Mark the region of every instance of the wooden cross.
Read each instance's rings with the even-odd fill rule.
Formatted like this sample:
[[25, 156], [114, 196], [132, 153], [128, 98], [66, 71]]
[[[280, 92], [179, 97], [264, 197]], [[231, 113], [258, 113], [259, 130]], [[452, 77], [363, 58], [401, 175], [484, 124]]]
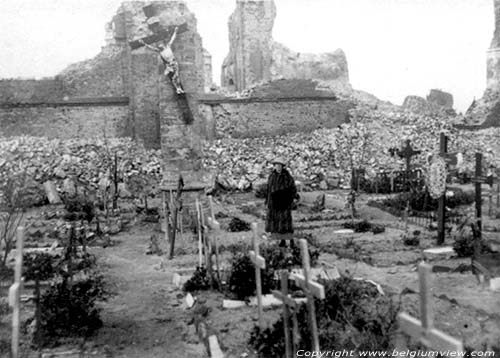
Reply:
[[9, 288], [9, 305], [13, 308], [12, 323], [12, 332], [11, 355], [12, 358], [19, 358], [19, 344], [20, 336], [19, 338], [20, 314], [20, 293], [22, 286], [21, 276], [22, 276], [23, 253], [24, 233], [24, 227], [19, 227], [17, 230], [16, 257], [15, 266], [14, 284]]
[[[216, 264], [216, 270], [217, 278], [219, 286], [221, 285], [220, 272], [219, 257], [218, 238], [220, 231], [220, 223], [213, 218], [214, 217], [209, 217], [207, 221], [208, 221], [208, 225], [214, 232], [210, 240], [213, 245], [215, 250]], [[210, 250], [210, 258], [212, 254]]]
[[[445, 238], [445, 218], [446, 196], [446, 189], [445, 192], [439, 197], [438, 202], [438, 208], [437, 212], [438, 220], [438, 227], [437, 244], [440, 245], [444, 244]], [[448, 137], [444, 133], [440, 133], [440, 150], [439, 154], [442, 158], [446, 158], [448, 150]]]
[[203, 225], [201, 221], [201, 209], [199, 199], [198, 201], [198, 197], [195, 202], [197, 217], [197, 221], [198, 241], [198, 245], [199, 259], [198, 266], [202, 268], [203, 262], [203, 238], [202, 227]]
[[309, 316], [309, 321], [313, 344], [312, 350], [320, 352], [318, 329], [317, 326], [315, 309], [314, 298], [325, 299], [325, 295], [324, 286], [315, 282], [311, 278], [310, 259], [308, 249], [307, 239], [300, 239], [302, 261], [303, 271], [303, 275], [295, 274], [292, 276], [296, 283], [303, 289], [306, 296]]
[[259, 236], [258, 227], [257, 223], [252, 223], [253, 236], [252, 237], [252, 243], [253, 249], [249, 253], [250, 258], [255, 267], [256, 283], [256, 288], [258, 307], [259, 327], [260, 325], [261, 331], [264, 327], [263, 316], [262, 293], [261, 273], [261, 269], [265, 269], [266, 265], [265, 260], [259, 253]]
[[442, 351], [453, 351], [460, 356], [459, 352], [463, 352], [463, 347], [462, 342], [434, 328], [432, 306], [431, 278], [432, 266], [423, 262], [418, 266], [420, 293], [420, 320], [417, 319], [404, 312], [398, 314], [398, 320], [400, 328], [404, 333], [417, 340], [427, 348]]
[[[293, 358], [298, 346], [298, 338], [299, 332], [298, 328], [297, 311], [298, 305], [296, 301], [288, 295], [288, 271], [283, 269], [280, 273], [281, 287], [281, 291], [273, 290], [273, 296], [283, 302], [284, 328], [285, 340], [286, 358]], [[293, 328], [292, 331], [292, 338], [290, 332], [290, 315], [292, 315]]]
[[422, 152], [418, 150], [414, 150], [409, 139], [408, 138], [405, 142], [405, 146], [398, 150], [397, 152], [398, 156], [405, 159], [406, 161], [405, 178], [405, 183], [404, 181], [405, 190], [408, 186], [408, 180], [409, 175], [411, 158], [416, 155], [420, 154]]

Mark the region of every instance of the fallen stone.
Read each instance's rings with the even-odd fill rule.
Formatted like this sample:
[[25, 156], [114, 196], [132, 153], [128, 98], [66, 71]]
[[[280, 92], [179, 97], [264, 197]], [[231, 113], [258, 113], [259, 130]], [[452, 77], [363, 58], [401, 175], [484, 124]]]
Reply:
[[354, 230], [350, 229], [342, 229], [334, 231], [334, 235], [335, 234], [341, 235], [354, 234]]
[[224, 355], [219, 345], [217, 337], [218, 336], [212, 335], [208, 337], [208, 338], [210, 353], [210, 357], [213, 358], [224, 358]]
[[307, 206], [314, 206], [318, 201], [322, 201], [325, 194], [320, 192], [300, 192], [299, 195], [300, 195], [300, 199], [299, 204], [301, 204]]
[[[271, 294], [267, 294], [262, 296], [262, 307], [278, 306], [282, 304], [282, 302], [276, 298]], [[250, 300], [249, 305], [252, 306], [258, 306], [257, 297], [252, 297]]]
[[58, 193], [54, 182], [50, 181], [46, 181], [43, 185], [45, 192], [50, 204], [58, 204], [62, 203], [62, 202]]
[[186, 308], [192, 308], [194, 304], [195, 300], [191, 294], [189, 293], [188, 293], [185, 298], [185, 302]]
[[66, 178], [63, 182], [62, 189], [63, 193], [70, 195], [68, 196], [73, 196], [77, 194], [76, 191], [76, 187], [74, 181], [70, 178]]
[[496, 277], [498, 278], [491, 278], [490, 281], [490, 288], [491, 290], [496, 292], [500, 292], [500, 277]]
[[118, 186], [118, 193], [120, 198], [129, 198], [134, 197], [128, 189], [126, 184], [124, 183], [119, 183]]
[[429, 260], [436, 259], [448, 259], [456, 255], [455, 251], [454, 251], [453, 247], [436, 247], [438, 248], [433, 248], [427, 249], [423, 251], [424, 257], [425, 258]]
[[174, 272], [172, 281], [173, 285], [177, 288], [180, 288], [181, 284], [181, 276], [179, 274], [175, 273]]
[[238, 308], [246, 306], [246, 302], [245, 301], [233, 300], [223, 300], [223, 308], [227, 309], [231, 309]]

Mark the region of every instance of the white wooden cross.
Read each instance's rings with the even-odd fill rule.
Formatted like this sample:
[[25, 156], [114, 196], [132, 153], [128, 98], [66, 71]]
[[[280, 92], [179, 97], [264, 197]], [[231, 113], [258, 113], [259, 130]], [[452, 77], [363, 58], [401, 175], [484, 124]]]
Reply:
[[417, 340], [427, 348], [442, 351], [457, 352], [458, 356], [463, 350], [463, 345], [461, 341], [446, 334], [434, 328], [432, 306], [431, 278], [432, 266], [423, 262], [418, 266], [419, 278], [420, 304], [420, 320], [417, 319], [404, 312], [398, 314], [398, 320], [400, 328], [404, 333]]
[[263, 316], [262, 293], [261, 273], [261, 269], [265, 269], [266, 265], [265, 260], [259, 253], [259, 234], [258, 227], [257, 223], [252, 223], [253, 236], [252, 237], [253, 250], [249, 251], [250, 258], [255, 267], [256, 283], [256, 288], [258, 307], [259, 327], [260, 325], [261, 331], [264, 327]]
[[[298, 341], [297, 343], [298, 332], [297, 309], [298, 305], [296, 301], [288, 295], [288, 271], [283, 269], [280, 273], [281, 287], [281, 291], [273, 290], [273, 296], [283, 302], [284, 327], [285, 341], [285, 358], [292, 358], [295, 356], [293, 352], [297, 352]], [[292, 338], [290, 335], [290, 321], [289, 323], [291, 313], [292, 317], [293, 327], [292, 334]]]
[[24, 231], [24, 227], [18, 227], [17, 232], [16, 254], [15, 269], [15, 279], [14, 283], [9, 290], [9, 305], [13, 308], [12, 323], [12, 332], [11, 355], [12, 358], [19, 358], [19, 334], [20, 312], [20, 293], [22, 286], [21, 276], [22, 276], [23, 253]]
[[325, 295], [324, 286], [315, 282], [311, 279], [310, 268], [310, 259], [308, 251], [307, 239], [301, 239], [300, 241], [302, 261], [303, 271], [303, 275], [297, 274], [293, 274], [292, 277], [299, 286], [303, 289], [305, 294], [306, 293], [310, 327], [312, 338], [314, 351], [320, 351], [319, 342], [319, 338], [316, 319], [316, 315], [314, 302], [314, 298], [325, 299]]
[[[212, 234], [210, 240], [212, 245], [213, 244], [215, 249], [216, 267], [217, 279], [220, 286], [221, 283], [220, 274], [219, 255], [218, 238], [220, 231], [220, 223], [212, 216], [207, 219], [209, 228], [214, 231], [214, 234]], [[210, 252], [210, 255], [212, 255], [212, 252]]]

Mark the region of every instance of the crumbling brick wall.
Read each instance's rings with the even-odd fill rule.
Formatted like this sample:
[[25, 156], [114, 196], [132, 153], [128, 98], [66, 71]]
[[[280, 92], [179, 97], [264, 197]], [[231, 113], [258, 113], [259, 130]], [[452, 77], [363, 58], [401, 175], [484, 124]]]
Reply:
[[38, 106], [18, 107], [0, 107], [0, 136], [18, 136], [22, 135], [43, 136], [50, 138], [64, 138], [64, 139], [76, 137], [82, 138], [121, 137], [125, 135], [125, 125], [128, 114], [128, 110], [127, 106], [116, 105], [112, 106], [56, 106], [36, 105]]
[[348, 111], [355, 106], [353, 102], [333, 97], [317, 97], [315, 98], [284, 98], [276, 99], [262, 98], [240, 99], [202, 100], [201, 111], [205, 117], [209, 137], [215, 138], [228, 137], [240, 138], [278, 135], [289, 133], [308, 131], [323, 128], [334, 128], [348, 121], [349, 117]]

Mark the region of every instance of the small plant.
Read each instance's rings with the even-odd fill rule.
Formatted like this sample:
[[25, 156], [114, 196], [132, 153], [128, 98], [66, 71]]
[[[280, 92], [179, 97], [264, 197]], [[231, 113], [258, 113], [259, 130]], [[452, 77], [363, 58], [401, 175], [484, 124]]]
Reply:
[[206, 290], [210, 289], [210, 278], [207, 271], [204, 267], [197, 267], [195, 272], [194, 272], [192, 277], [183, 285], [183, 290], [187, 292], [192, 292], [197, 291]]
[[[477, 232], [475, 220], [472, 216], [466, 216], [462, 222], [454, 226], [451, 232], [452, 237], [454, 240], [453, 247], [455, 251], [459, 257], [469, 257], [473, 255], [475, 246]], [[488, 247], [481, 240], [481, 246], [479, 247], [480, 253], [483, 252], [488, 251]]]
[[351, 229], [355, 231], [357, 233], [362, 233], [371, 231], [375, 234], [385, 232], [385, 228], [383, 226], [374, 224], [371, 223], [366, 220], [361, 220], [363, 221], [358, 221], [356, 222], [352, 221], [343, 223], [343, 227], [347, 229]]
[[52, 345], [57, 342], [57, 338], [72, 337], [88, 337], [102, 326], [102, 322], [99, 316], [99, 310], [96, 306], [96, 302], [105, 298], [106, 293], [104, 287], [104, 282], [102, 276], [92, 276], [87, 279], [72, 284], [67, 280], [55, 283], [42, 296], [40, 302], [40, 309], [41, 313], [40, 322], [40, 345], [45, 346]]
[[[236, 299], [245, 300], [255, 294], [256, 287], [255, 274], [255, 267], [251, 261], [249, 256], [245, 254], [238, 254], [233, 257], [231, 264], [231, 271], [228, 283], [228, 291], [236, 297]], [[275, 286], [274, 281], [274, 270], [267, 268], [261, 271], [262, 293], [265, 294], [269, 293]]]
[[242, 220], [237, 217], [233, 217], [230, 223], [229, 222], [228, 231], [230, 232], [234, 232], [251, 231], [251, 224]]
[[86, 196], [78, 195], [80, 196], [73, 196], [65, 198], [64, 199], [65, 210], [66, 209], [68, 213], [65, 215], [65, 219], [71, 221], [81, 220], [85, 220], [91, 222], [95, 215], [95, 210], [94, 203]]
[[403, 243], [408, 246], [419, 246], [421, 237], [420, 236], [421, 232], [418, 230], [416, 230], [411, 233], [405, 232], [402, 236]]
[[9, 176], [5, 182], [0, 182], [0, 246], [3, 247], [3, 254], [1, 258], [0, 266], [3, 270], [6, 266], [8, 256], [15, 243], [17, 229], [20, 225], [23, 219], [26, 203], [24, 203], [22, 191], [26, 178], [25, 174], [21, 174], [10, 177]]
[[[380, 295], [376, 288], [368, 283], [348, 278], [343, 278], [333, 281], [319, 280], [325, 287], [326, 300], [315, 300], [320, 343], [320, 345], [341, 351], [347, 347], [354, 350], [377, 350], [381, 351], [391, 349], [393, 335], [397, 326], [396, 321], [399, 305], [389, 297]], [[258, 353], [262, 357], [284, 357], [283, 318], [280, 318], [273, 326], [262, 331], [256, 326], [251, 334], [249, 343]], [[299, 329], [299, 346], [309, 350], [311, 345], [309, 328], [307, 324], [302, 324]], [[297, 313], [298, 322], [308, 322], [306, 306], [301, 306]]]
[[267, 182], [266, 184], [262, 184], [257, 187], [255, 191], [255, 197], [261, 199], [266, 199], [268, 193]]

